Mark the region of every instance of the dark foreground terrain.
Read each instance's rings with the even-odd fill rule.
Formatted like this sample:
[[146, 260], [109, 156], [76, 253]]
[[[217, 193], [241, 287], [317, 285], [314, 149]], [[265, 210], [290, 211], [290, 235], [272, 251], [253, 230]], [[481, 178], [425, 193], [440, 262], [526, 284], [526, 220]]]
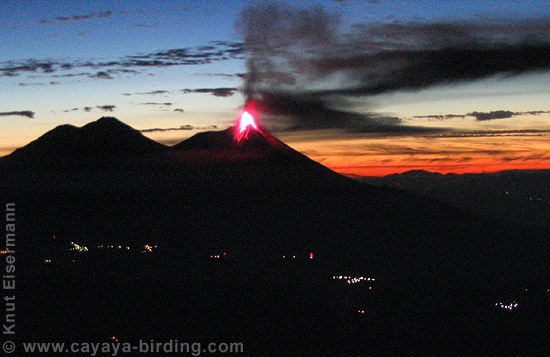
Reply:
[[[550, 296], [546, 286], [527, 283], [492, 286], [473, 285], [467, 291], [457, 291], [451, 286], [438, 287], [426, 285], [425, 278], [398, 284], [360, 259], [337, 263], [331, 259], [298, 257], [294, 259], [231, 258], [221, 259], [185, 260], [155, 255], [134, 257], [115, 254], [111, 256], [78, 258], [75, 264], [61, 261], [32, 268], [32, 278], [19, 279], [17, 337], [24, 341], [109, 342], [113, 335], [121, 342], [157, 341], [164, 342], [174, 339], [183, 342], [219, 343], [242, 342], [246, 353], [252, 355], [282, 355], [292, 352], [315, 356], [322, 352], [371, 354], [383, 352], [395, 354], [457, 352], [503, 353], [532, 354], [543, 353], [548, 347], [549, 335], [547, 327]], [[343, 280], [333, 279], [334, 273], [368, 277], [375, 276], [376, 281], [350, 284]], [[508, 304], [517, 301], [520, 307], [510, 311], [494, 305], [501, 302]]]

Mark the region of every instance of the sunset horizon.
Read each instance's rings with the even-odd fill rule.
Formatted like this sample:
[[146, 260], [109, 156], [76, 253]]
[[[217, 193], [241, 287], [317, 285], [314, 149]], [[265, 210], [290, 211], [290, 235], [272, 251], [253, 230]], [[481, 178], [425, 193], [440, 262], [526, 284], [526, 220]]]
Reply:
[[[426, 146], [425, 142], [444, 140], [449, 144], [449, 138], [439, 138], [435, 136], [422, 141], [417, 138], [408, 138], [400, 147], [395, 144], [394, 138], [354, 138], [355, 144], [350, 145], [348, 140], [329, 139], [320, 141], [316, 140], [301, 142], [291, 134], [286, 141], [284, 132], [277, 137], [296, 150], [336, 172], [349, 177], [382, 176], [420, 170], [440, 174], [476, 174], [515, 170], [543, 170], [550, 169], [550, 161], [545, 156], [550, 150], [546, 150], [546, 142], [540, 139], [541, 134], [520, 134], [494, 135], [488, 138], [484, 136], [477, 138], [474, 132], [468, 139], [458, 137], [459, 145], [455, 140], [453, 147], [456, 151], [451, 155], [431, 152], [425, 149], [426, 153], [416, 153], [417, 160], [409, 158], [410, 153], [397, 153], [400, 149], [411, 150], [411, 141], [417, 144]], [[189, 139], [198, 132], [215, 131], [221, 131], [238, 124], [229, 125], [225, 129], [214, 126], [193, 132], [190, 136], [167, 139], [160, 134], [172, 130], [164, 128], [158, 128], [143, 130], [135, 129], [141, 131], [143, 135], [159, 143], [170, 147]], [[525, 150], [514, 151], [510, 147], [500, 150], [493, 149], [502, 145], [503, 137], [508, 143], [520, 141], [524, 149], [527, 143], [533, 146], [530, 152], [535, 158], [524, 155]], [[362, 146], [370, 145], [372, 149], [357, 155], [359, 159], [351, 157], [355, 146]], [[487, 148], [483, 154], [477, 154], [477, 158], [471, 157], [475, 149], [470, 149], [474, 145]], [[392, 153], [380, 153], [380, 149], [373, 150], [392, 143]], [[467, 156], [466, 160], [457, 155], [460, 149]], [[102, 117], [115, 117], [124, 123], [124, 120], [113, 115], [105, 115]], [[515, 154], [515, 159], [504, 156]], [[494, 152], [487, 152], [491, 146]], [[534, 137], [526, 140], [523, 136]], [[342, 147], [347, 147], [347, 151], [343, 152]], [[22, 147], [40, 137], [36, 137]], [[441, 145], [431, 144], [436, 148]], [[0, 156], [9, 155], [12, 151]], [[92, 123], [100, 118], [88, 122]], [[316, 149], [319, 145], [323, 149]]]
[[124, 2], [120, 3], [75, 1], [70, 6], [60, 1], [8, 3], [0, 17], [7, 49], [0, 54], [0, 87], [4, 95], [0, 102], [0, 156], [5, 156], [61, 124], [82, 126], [108, 114], [116, 117], [164, 145], [173, 145], [200, 132], [229, 128], [249, 98], [259, 102], [258, 122], [298, 151], [332, 169], [347, 176], [379, 176], [411, 170], [423, 170], [442, 173], [471, 173], [550, 168], [550, 108], [548, 104], [550, 69], [545, 59], [550, 54], [549, 11], [537, 1], [492, 1], [474, 4], [459, 0], [424, 6], [421, 1], [385, 1], [326, 0], [307, 7], [288, 2], [263, 3], [242, 1], [212, 6], [207, 2], [185, 3]]

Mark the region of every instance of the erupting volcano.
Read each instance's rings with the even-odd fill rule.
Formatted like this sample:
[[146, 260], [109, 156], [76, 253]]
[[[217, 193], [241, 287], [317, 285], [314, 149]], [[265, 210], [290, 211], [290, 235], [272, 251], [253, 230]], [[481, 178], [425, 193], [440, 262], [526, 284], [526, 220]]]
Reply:
[[254, 117], [248, 110], [244, 110], [240, 116], [237, 120], [237, 125], [236, 140], [240, 143], [243, 139], [247, 139], [250, 131], [255, 130], [260, 131], [260, 130], [256, 122]]

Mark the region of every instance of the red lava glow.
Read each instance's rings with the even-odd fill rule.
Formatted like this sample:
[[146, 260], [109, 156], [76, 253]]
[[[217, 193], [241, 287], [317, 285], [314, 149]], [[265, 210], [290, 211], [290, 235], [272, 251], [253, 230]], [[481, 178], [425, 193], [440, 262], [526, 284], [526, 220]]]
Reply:
[[248, 111], [244, 111], [238, 120], [238, 128], [237, 139], [239, 142], [244, 139], [248, 138], [248, 134], [252, 129], [256, 130], [259, 130], [258, 126], [255, 121], [254, 117]]

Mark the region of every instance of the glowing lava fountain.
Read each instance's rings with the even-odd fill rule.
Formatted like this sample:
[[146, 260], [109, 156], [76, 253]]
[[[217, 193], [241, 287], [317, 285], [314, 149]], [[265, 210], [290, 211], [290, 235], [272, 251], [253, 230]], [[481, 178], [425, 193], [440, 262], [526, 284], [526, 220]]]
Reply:
[[243, 139], [247, 139], [250, 131], [255, 130], [260, 131], [260, 130], [252, 114], [245, 110], [242, 113], [238, 119], [237, 128], [236, 140], [240, 143]]

